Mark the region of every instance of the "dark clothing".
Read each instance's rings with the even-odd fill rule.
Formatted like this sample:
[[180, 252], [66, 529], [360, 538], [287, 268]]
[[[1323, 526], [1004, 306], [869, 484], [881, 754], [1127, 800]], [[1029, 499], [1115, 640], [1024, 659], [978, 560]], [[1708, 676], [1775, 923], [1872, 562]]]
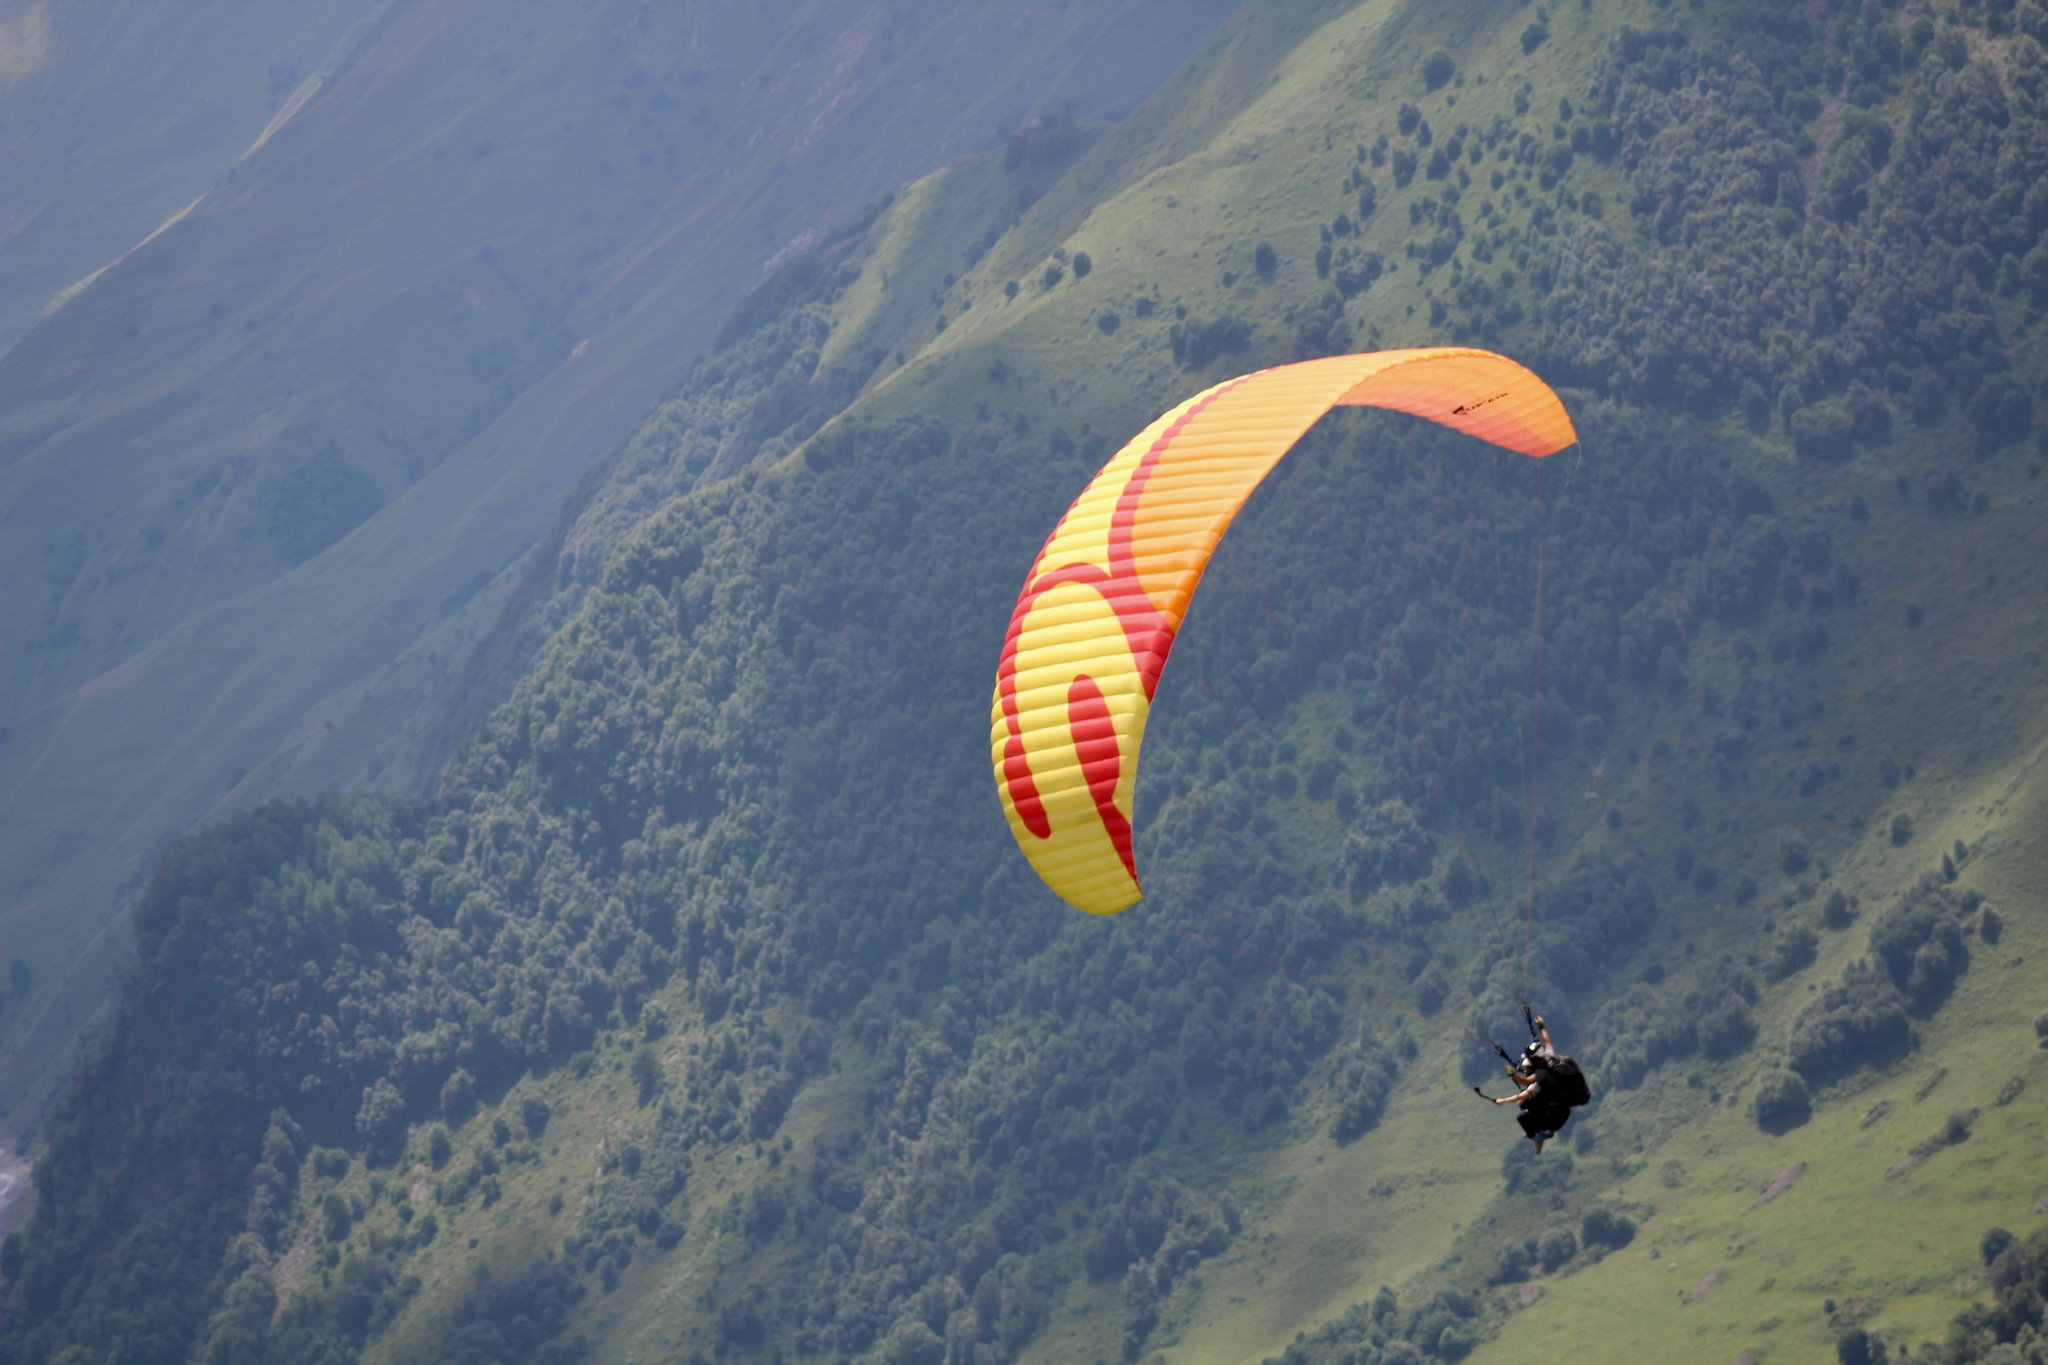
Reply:
[[1537, 1089], [1522, 1106], [1517, 1119], [1529, 1139], [1541, 1141], [1557, 1134], [1569, 1121], [1571, 1109], [1590, 1101], [1590, 1091], [1582, 1071], [1571, 1058], [1558, 1056], [1547, 1047], [1531, 1057], [1531, 1080]]
[[1585, 1076], [1574, 1060], [1557, 1054], [1542, 1020], [1524, 1005], [1524, 1014], [1530, 1026], [1531, 1040], [1518, 1062], [1495, 1042], [1494, 1049], [1508, 1064], [1508, 1076], [1520, 1088], [1517, 1094], [1493, 1102], [1518, 1104], [1517, 1120], [1525, 1135], [1537, 1144], [1539, 1153], [1546, 1140], [1556, 1136], [1569, 1122], [1571, 1109], [1590, 1103], [1591, 1095]]
[[1541, 1078], [1542, 1089], [1534, 1102], [1546, 1102], [1554, 1092], [1556, 1103], [1568, 1108], [1588, 1104], [1591, 1098], [1590, 1089], [1583, 1073], [1572, 1058], [1551, 1056]]
[[1519, 1110], [1516, 1119], [1527, 1137], [1533, 1140], [1548, 1139], [1562, 1129], [1570, 1118], [1569, 1106], [1547, 1103], [1540, 1094]]

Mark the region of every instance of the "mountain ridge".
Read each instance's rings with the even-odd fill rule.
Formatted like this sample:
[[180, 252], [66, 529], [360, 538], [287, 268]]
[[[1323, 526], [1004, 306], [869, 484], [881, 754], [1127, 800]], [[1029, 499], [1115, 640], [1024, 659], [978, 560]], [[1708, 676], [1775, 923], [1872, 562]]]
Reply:
[[[18, 1105], [56, 1082], [69, 1038], [104, 1000], [121, 899], [166, 831], [267, 795], [380, 779], [418, 783], [413, 740], [445, 706], [446, 673], [492, 615], [475, 597], [542, 536], [577, 477], [673, 384], [753, 273], [778, 250], [914, 174], [992, 140], [1041, 101], [1114, 106], [1228, 6], [1197, 6], [1135, 67], [1115, 71], [1088, 38], [1152, 22], [1146, 2], [1046, 9], [970, 8], [929, 27], [844, 5], [785, 24], [774, 14], [729, 5], [660, 27], [625, 4], [551, 19], [554, 42], [517, 6], [395, 8], [283, 128], [170, 232], [98, 279], [0, 357], [8, 554], [0, 570], [10, 596], [41, 605], [0, 622], [0, 671], [11, 738], [0, 750], [7, 809], [26, 813], [4, 855], [10, 934], [48, 986], [47, 1026], [0, 1041], [0, 1093]], [[826, 82], [794, 79], [831, 56], [826, 37], [852, 34], [864, 65]], [[745, 72], [735, 112], [711, 99], [713, 70]], [[805, 111], [827, 92], [850, 96], [818, 139]], [[60, 718], [108, 699], [89, 732]], [[803, 160], [774, 138], [810, 139]], [[130, 785], [138, 766], [169, 780]]]

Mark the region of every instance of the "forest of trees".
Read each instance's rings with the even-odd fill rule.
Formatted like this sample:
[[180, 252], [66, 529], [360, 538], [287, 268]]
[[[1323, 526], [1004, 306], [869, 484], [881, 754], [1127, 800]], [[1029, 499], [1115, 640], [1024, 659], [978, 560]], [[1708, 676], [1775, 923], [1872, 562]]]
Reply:
[[[771, 1299], [725, 1299], [711, 1351], [906, 1365], [1006, 1365], [1034, 1337], [1066, 1275], [1120, 1285], [1124, 1359], [1141, 1358], [1178, 1283], [1240, 1235], [1235, 1204], [1179, 1182], [1157, 1152], [1226, 1113], [1251, 1132], [1300, 1121], [1340, 1143], [1370, 1130], [1416, 1045], [1403, 1024], [1363, 1029], [1331, 963], [1400, 962], [1426, 1015], [1457, 994], [1476, 1031], [1513, 1029], [1523, 994], [1539, 997], [1603, 1084], [1626, 1090], [1672, 1059], [1785, 1049], [1754, 1105], [1766, 1126], [1799, 1122], [1815, 1088], [1896, 1053], [1969, 965], [1965, 904], [1938, 878], [1869, 919], [1870, 956], [1825, 989], [1784, 1039], [1758, 1039], [1759, 984], [1800, 969], [1849, 914], [1789, 909], [1771, 960], [1722, 958], [1620, 979], [1674, 896], [1718, 887], [1709, 830], [1669, 862], [1589, 851], [1537, 886], [1530, 926], [1499, 924], [1476, 955], [1443, 955], [1442, 926], [1507, 894], [1473, 869], [1558, 827], [1529, 797], [1527, 762], [1598, 750], [1623, 697], [1694, 707], [1731, 791], [1763, 726], [1797, 734], [1816, 719], [1808, 670], [1863, 592], [1822, 519], [1783, 514], [1687, 411], [1729, 405], [1828, 457], [1957, 404], [1988, 444], [2026, 432], [2033, 418], [1988, 297], [2041, 275], [2033, 186], [2048, 150], [2048, 61], [2029, 35], [2010, 38], [2005, 74], [1871, 4], [1845, 9], [1828, 37], [1793, 19], [1727, 49], [1631, 31], [1617, 42], [1563, 133], [1435, 134], [1555, 185], [1563, 232], [1487, 245], [1548, 298], [1529, 324], [1563, 375], [1593, 458], [1552, 474], [1407, 420], [1347, 415], [1316, 430], [1256, 497], [1217, 561], [1159, 692], [1137, 840], [1152, 877], [1143, 914], [1085, 924], [1041, 893], [987, 800], [986, 693], [1018, 571], [1102, 452], [1031, 411], [842, 422], [781, 468], [755, 466], [754, 447], [795, 448], [849, 391], [815, 374], [824, 303], [845, 283], [829, 247], [753, 303], [592, 505], [646, 519], [563, 600], [579, 608], [425, 801], [341, 795], [239, 814], [171, 846], [136, 905], [137, 962], [44, 1127], [37, 1221], [0, 1256], [0, 1365], [349, 1362], [418, 1292], [411, 1265], [441, 1226], [397, 1172], [426, 1163], [442, 1208], [497, 1199], [505, 1169], [544, 1159], [549, 1112], [522, 1079], [625, 1060], [644, 1103], [556, 1244], [463, 1301], [450, 1354], [465, 1361], [571, 1360], [574, 1305], [690, 1235], [768, 1243], [823, 1229]], [[1511, 1195], [1565, 1211], [1517, 1257], [1415, 1304], [1386, 1291], [1288, 1351], [1298, 1365], [1460, 1358], [1501, 1311], [1483, 1281], [1595, 1259], [1634, 1236], [1626, 1217], [1579, 1200], [1569, 1154], [1532, 1170], [1518, 1145], [1503, 1174]], [[1819, 97], [1903, 92], [1913, 115], [1896, 137], [1846, 118], [1808, 203], [1795, 172]], [[782, 1124], [802, 1086], [856, 1057], [872, 1071], [857, 1121], [795, 1153]], [[1571, 190], [1569, 147], [1625, 167], [1657, 244], [1636, 248]], [[754, 1146], [779, 1174], [733, 1207], [691, 1207], [699, 1155]], [[1702, 696], [1687, 674], [1691, 645], [1709, 624], [1740, 639], [1736, 693]], [[276, 1268], [302, 1234], [294, 1208], [315, 1208], [325, 1274], [278, 1312]], [[1219, 365], [1245, 338], [1190, 317], [1170, 341], [1183, 365]], [[1328, 831], [1329, 858], [1296, 856], [1280, 825]], [[456, 1152], [447, 1131], [493, 1105], [488, 1138]], [[681, 1009], [692, 1026], [679, 1066], [655, 1049]], [[1485, 213], [1458, 228], [1479, 278]], [[1329, 345], [1344, 317], [1341, 296], [1307, 344]], [[333, 1192], [367, 1167], [372, 1199]], [[1816, 761], [1806, 796], [1846, 776]]]
[[[1733, 48], [1702, 50], [1674, 29], [1626, 35], [1593, 81], [1581, 113], [1596, 155], [1607, 146], [1632, 185], [1631, 210], [1656, 237], [1656, 249], [1639, 249], [1619, 227], [1583, 218], [1565, 234], [1556, 283], [1543, 307], [1542, 348], [1557, 370], [1611, 394], [1676, 407], [1724, 407], [1732, 398], [1755, 426], [1781, 422], [1803, 455], [1839, 459], [1856, 444], [1886, 440], [1899, 416], [1930, 424], [1955, 405], [1990, 444], [2027, 434], [2033, 423], [2032, 385], [2012, 371], [2011, 338], [2001, 335], [1993, 295], [2048, 301], [2048, 250], [2040, 239], [2048, 220], [2048, 64], [2038, 4], [2006, 47], [2004, 68], [1972, 57], [1962, 29], [1870, 2], [1840, 7], [1825, 46], [1812, 42], [1803, 14], [1756, 15]], [[1807, 129], [1824, 99], [1846, 99], [1834, 141], [1818, 152]], [[1903, 128], [1877, 109], [1896, 96], [1905, 104]], [[1810, 192], [1800, 172], [1805, 157], [1819, 157]]]

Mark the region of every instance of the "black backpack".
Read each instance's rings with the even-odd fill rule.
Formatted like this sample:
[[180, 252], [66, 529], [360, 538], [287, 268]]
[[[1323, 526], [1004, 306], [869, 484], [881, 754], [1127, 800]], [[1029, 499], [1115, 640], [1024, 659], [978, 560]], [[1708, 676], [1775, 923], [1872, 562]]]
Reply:
[[1583, 1073], [1574, 1060], [1568, 1057], [1555, 1057], [1548, 1060], [1540, 1092], [1543, 1098], [1568, 1108], [1581, 1106], [1591, 1102], [1590, 1088]]

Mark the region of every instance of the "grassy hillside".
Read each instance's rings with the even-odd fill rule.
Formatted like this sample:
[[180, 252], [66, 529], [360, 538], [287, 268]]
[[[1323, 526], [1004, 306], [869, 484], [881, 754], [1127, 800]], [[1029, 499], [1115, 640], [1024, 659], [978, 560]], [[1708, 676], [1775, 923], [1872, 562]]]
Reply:
[[[869, 223], [788, 264], [580, 498], [499, 623], [475, 696], [564, 621], [430, 801], [271, 806], [174, 846], [137, 907], [141, 964], [48, 1126], [40, 1221], [9, 1253], [2, 1339], [25, 1362], [60, 1351], [354, 1358], [844, 1360], [895, 1364], [1640, 1359], [1647, 1350], [1796, 1361], [1885, 1344], [1962, 1362], [2018, 1337], [2032, 1268], [1983, 1234], [2028, 1231], [2040, 1186], [2043, 670], [2034, 221], [2048, 59], [2017, 13], [1854, 10], [1817, 27], [1762, 11], [1495, 7], [1464, 16], [1371, 4], [1239, 15], [1139, 112], [1102, 136], [1049, 124], [904, 193]], [[1217, 377], [1299, 354], [1477, 336], [1564, 378], [1585, 447], [1540, 469], [1385, 414], [1345, 413], [1316, 430], [1252, 502], [1219, 553], [1160, 687], [1139, 802], [1148, 902], [1109, 921], [1054, 904], [1011, 848], [986, 792], [985, 690], [1019, 572], [1053, 518], [1124, 432]], [[1600, 1100], [1539, 1160], [1466, 1091], [1492, 1064], [1464, 1035], [1508, 1030], [1525, 989], [1593, 1076]]]
[[[60, 1077], [68, 1041], [100, 1005], [123, 942], [117, 915], [163, 840], [197, 820], [274, 796], [376, 781], [401, 790], [427, 783], [447, 751], [433, 742], [464, 660], [579, 477], [619, 443], [712, 340], [719, 320], [762, 273], [889, 189], [992, 142], [1039, 110], [1120, 114], [1163, 78], [1229, 5], [1171, 5], [1174, 23], [1124, 60], [1127, 32], [1161, 28], [1152, 0], [1106, 0], [1044, 9], [982, 4], [886, 15], [867, 6], [751, 6], [663, 16], [616, 4], [542, 15], [520, 5], [440, 3], [367, 12], [288, 118], [162, 233], [76, 268], [92, 280], [0, 355], [0, 588], [16, 608], [0, 616], [0, 904], [8, 941], [43, 986], [0, 1036], [0, 1097], [33, 1104]], [[23, 121], [56, 123], [80, 87], [121, 79], [131, 55], [117, 44], [10, 89]], [[116, 13], [107, 19], [142, 46], [161, 19]], [[58, 181], [44, 219], [85, 209]]]
[[44, 0], [23, 0], [0, 9], [0, 154], [9, 168], [8, 210], [0, 229], [0, 350], [4, 350], [77, 284], [117, 258], [206, 192], [348, 45], [352, 30], [376, 12], [373, 6], [278, 5], [162, 5], [139, 0], [53, 5]]

